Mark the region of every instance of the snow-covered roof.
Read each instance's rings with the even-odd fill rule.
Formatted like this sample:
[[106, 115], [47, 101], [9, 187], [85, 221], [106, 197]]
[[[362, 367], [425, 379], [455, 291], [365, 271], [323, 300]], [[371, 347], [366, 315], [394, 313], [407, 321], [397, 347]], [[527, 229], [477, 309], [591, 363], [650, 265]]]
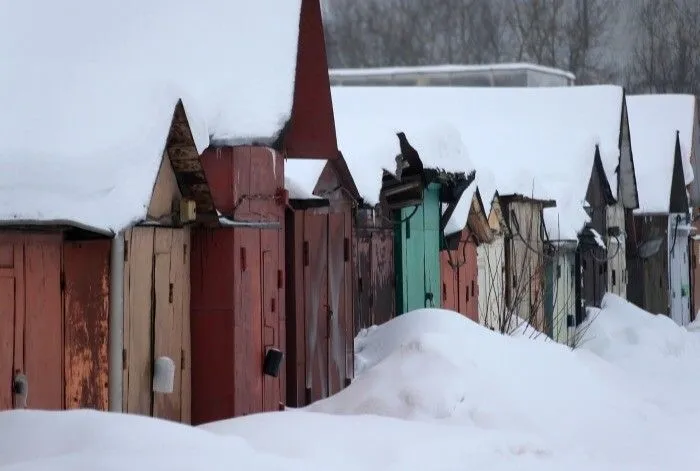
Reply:
[[417, 66], [388, 67], [366, 68], [347, 68], [331, 69], [329, 72], [332, 77], [347, 77], [366, 76], [389, 75], [407, 75], [441, 73], [473, 73], [497, 71], [532, 71], [561, 76], [571, 80], [576, 79], [573, 73], [563, 70], [530, 63], [498, 63], [496, 64], [474, 64], [470, 65], [456, 64], [448, 64]]
[[143, 217], [153, 188], [175, 103], [182, 97], [199, 151], [213, 142], [221, 145], [272, 141], [289, 118], [292, 104], [301, 0], [280, 1], [274, 0], [168, 0], [105, 2], [70, 0], [62, 3], [28, 0], [19, 2], [5, 2], [0, 20], [0, 141], [0, 220], [68, 220], [94, 227], [118, 230]]
[[290, 199], [320, 199], [313, 194], [314, 190], [325, 167], [328, 161], [324, 159], [288, 159], [285, 163], [285, 188], [289, 193]]
[[[536, 198], [557, 200], [557, 208], [545, 209], [545, 219], [551, 239], [575, 239], [588, 217], [583, 207], [597, 145], [613, 194], [617, 195], [617, 176], [615, 172], [620, 156], [619, 142], [623, 97], [623, 89], [617, 86], [578, 86], [572, 87], [528, 88], [414, 87], [333, 87], [333, 95], [339, 143], [362, 194], [378, 193], [380, 174], [375, 167], [383, 165], [391, 167], [393, 155], [385, 148], [392, 143], [390, 131], [400, 129], [404, 123], [416, 126], [429, 124], [454, 138], [450, 142], [459, 146], [459, 152], [443, 152], [452, 168], [459, 167], [460, 158], [469, 157], [469, 164], [462, 164], [462, 170], [473, 165], [477, 172], [476, 181], [488, 212], [493, 194], [519, 194]], [[430, 153], [418, 151], [422, 157], [430, 158]]]
[[635, 168], [640, 204], [636, 212], [645, 213], [667, 213], [669, 209], [677, 131], [679, 139], [686, 186], [694, 181], [693, 169], [690, 161], [692, 148], [695, 113], [695, 99], [694, 95], [668, 94], [666, 95], [648, 95], [628, 96], [627, 101], [631, 143], [635, 161]]
[[[423, 103], [419, 106], [410, 101], [410, 89], [398, 89], [386, 87], [331, 87], [337, 136], [340, 148], [362, 198], [371, 205], [378, 204], [384, 170], [392, 173], [396, 171], [396, 156], [401, 152], [396, 132], [404, 132], [411, 146], [416, 149], [425, 168], [435, 169], [457, 173], [470, 173], [474, 168], [468, 156], [460, 131], [440, 115], [441, 103]], [[455, 211], [447, 233], [457, 232], [466, 226], [468, 213]]]

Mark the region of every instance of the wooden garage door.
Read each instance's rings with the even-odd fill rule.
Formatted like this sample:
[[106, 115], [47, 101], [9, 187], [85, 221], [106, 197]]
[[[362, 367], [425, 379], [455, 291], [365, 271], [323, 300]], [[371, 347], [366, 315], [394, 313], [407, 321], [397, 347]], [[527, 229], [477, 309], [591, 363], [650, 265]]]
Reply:
[[[124, 336], [123, 407], [125, 412], [148, 415], [185, 423], [190, 423], [190, 402], [189, 301], [190, 294], [189, 271], [189, 229], [135, 227], [125, 234], [126, 261], [124, 275]], [[153, 370], [155, 361], [162, 356], [170, 358], [175, 364], [175, 375], [172, 393], [153, 393]]]
[[64, 404], [62, 356], [63, 346], [63, 327], [60, 274], [61, 266], [61, 234], [39, 235], [18, 235], [0, 235], [0, 376], [2, 383], [0, 390], [0, 409], [7, 409], [13, 405], [12, 378], [19, 373], [26, 375], [29, 385], [27, 407], [35, 409], [62, 409]]

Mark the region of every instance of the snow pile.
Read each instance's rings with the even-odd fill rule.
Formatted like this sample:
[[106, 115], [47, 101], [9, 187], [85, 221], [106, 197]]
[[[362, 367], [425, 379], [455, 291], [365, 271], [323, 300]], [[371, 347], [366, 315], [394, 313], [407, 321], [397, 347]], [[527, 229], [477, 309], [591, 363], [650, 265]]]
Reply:
[[553, 342], [533, 341], [520, 335], [504, 336], [484, 328], [454, 312], [436, 309], [416, 310], [365, 332], [356, 339], [357, 378], [345, 391], [304, 409], [255, 415], [208, 424], [195, 428], [134, 416], [98, 414], [84, 411], [63, 413], [12, 412], [0, 413], [0, 469], [37, 471], [47, 469], [71, 470], [234, 469], [318, 469], [383, 471], [480, 469], [549, 471], [688, 470], [700, 467], [695, 431], [700, 420], [700, 378], [696, 373], [700, 358], [700, 335], [679, 327], [665, 317], [647, 314], [614, 295], [605, 295], [601, 309], [593, 311], [579, 332], [583, 345], [575, 351]]
[[281, 2], [274, 0], [167, 0], [106, 2], [74, 0], [59, 3], [34, 0], [4, 3], [0, 20], [0, 62], [4, 67], [0, 79], [0, 106], [4, 111], [0, 117], [0, 220], [68, 220], [103, 229], [119, 229], [143, 217], [157, 173], [175, 103], [182, 97], [200, 151], [211, 142], [231, 144], [273, 141], [290, 116], [293, 94], [300, 7], [300, 0]]
[[321, 469], [292, 458], [284, 458], [254, 450], [243, 438], [222, 436], [192, 427], [135, 415], [101, 413], [87, 410], [64, 412], [14, 411], [0, 413], [0, 471], [36, 471], [40, 470], [71, 471], [112, 471], [123, 470], [142, 471], [164, 469], [176, 471], [249, 469], [274, 471], [282, 469], [293, 470]]
[[[574, 240], [588, 218], [583, 208], [597, 145], [613, 195], [617, 195], [617, 175], [615, 170], [620, 160], [619, 140], [623, 98], [622, 88], [615, 86], [578, 86], [543, 88], [412, 87], [333, 87], [333, 97], [339, 143], [361, 192], [369, 196], [378, 194], [382, 168], [392, 168], [398, 146], [391, 133], [403, 129], [412, 144], [411, 121], [433, 123], [451, 134], [458, 134], [466, 150], [451, 153], [449, 169], [459, 167], [459, 155], [467, 155], [477, 172], [477, 183], [489, 212], [489, 199], [496, 191], [503, 195], [518, 194], [557, 202], [557, 207], [545, 210], [547, 228], [552, 239]], [[435, 165], [428, 152], [414, 145], [428, 167]]]
[[696, 98], [692, 95], [669, 95], [643, 95], [627, 97], [631, 143], [634, 156], [640, 206], [636, 211], [642, 213], [667, 213], [669, 209], [677, 134], [680, 142], [681, 154], [686, 186], [693, 182], [694, 176], [691, 160], [691, 155], [693, 144], [693, 131], [695, 123], [695, 104]]
[[318, 159], [291, 159], [285, 161], [285, 189], [289, 191], [289, 195], [291, 199], [317, 199], [320, 197], [314, 195], [314, 191], [323, 171], [327, 164], [328, 160]]
[[351, 386], [335, 396], [310, 406], [311, 411], [355, 415], [372, 414], [404, 419], [459, 425], [470, 429], [507, 431], [534, 435], [551, 457], [581, 453], [607, 464], [635, 469], [686, 469], [700, 464], [700, 457], [694, 454], [692, 431], [700, 417], [700, 407], [695, 399], [700, 393], [700, 381], [694, 373], [700, 360], [700, 336], [678, 327], [670, 320], [644, 313], [619, 298], [607, 295], [603, 307], [582, 330], [583, 346], [576, 351], [552, 342], [535, 342], [521, 336], [508, 337], [489, 331], [454, 313], [440, 310], [422, 310], [411, 312], [364, 333], [357, 341], [358, 376]]

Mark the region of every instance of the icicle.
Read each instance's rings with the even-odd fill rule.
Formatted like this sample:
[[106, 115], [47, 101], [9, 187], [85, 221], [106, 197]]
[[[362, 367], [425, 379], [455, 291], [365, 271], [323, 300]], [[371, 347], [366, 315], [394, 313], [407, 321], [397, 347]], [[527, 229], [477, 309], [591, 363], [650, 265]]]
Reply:
[[271, 156], [272, 160], [272, 164], [273, 174], [276, 180], [277, 175], [276, 172], [276, 155], [274, 150], [268, 148], [268, 150]]

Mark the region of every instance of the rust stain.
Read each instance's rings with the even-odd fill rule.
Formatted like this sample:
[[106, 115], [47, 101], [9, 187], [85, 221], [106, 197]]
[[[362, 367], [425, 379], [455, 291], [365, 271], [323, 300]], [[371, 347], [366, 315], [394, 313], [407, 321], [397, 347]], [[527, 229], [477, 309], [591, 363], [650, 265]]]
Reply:
[[66, 408], [94, 408], [100, 410], [108, 410], [108, 323], [109, 301], [109, 255], [110, 241], [106, 240], [78, 242], [66, 242], [64, 247], [65, 299], [65, 334]]

